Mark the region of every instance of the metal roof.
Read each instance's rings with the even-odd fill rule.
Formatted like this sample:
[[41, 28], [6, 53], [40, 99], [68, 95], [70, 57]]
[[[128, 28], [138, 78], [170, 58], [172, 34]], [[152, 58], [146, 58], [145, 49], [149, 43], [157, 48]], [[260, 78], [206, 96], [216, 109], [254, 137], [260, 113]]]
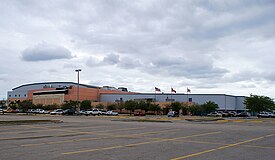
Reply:
[[[72, 82], [42, 82], [38, 83], [33, 83], [21, 85], [12, 89], [13, 90], [15, 90], [23, 87], [35, 85], [42, 85], [57, 84], [65, 84], [78, 85], [78, 83]], [[80, 88], [82, 85], [83, 87], [92, 88], [99, 88], [101, 87], [89, 85], [83, 84], [79, 84]]]

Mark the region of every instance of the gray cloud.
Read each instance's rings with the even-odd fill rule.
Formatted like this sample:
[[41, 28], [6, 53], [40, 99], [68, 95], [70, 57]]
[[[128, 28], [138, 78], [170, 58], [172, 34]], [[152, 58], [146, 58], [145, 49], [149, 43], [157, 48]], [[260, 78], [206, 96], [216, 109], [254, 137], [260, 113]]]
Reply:
[[176, 77], [184, 77], [193, 79], [196, 78], [211, 78], [221, 77], [228, 73], [228, 70], [223, 68], [213, 66], [213, 60], [209, 58], [205, 57], [194, 57], [194, 59], [189, 59], [181, 57], [176, 57], [168, 56], [166, 57], [159, 57], [155, 59], [152, 59], [151, 66], [149, 64], [146, 68], [146, 70], [150, 71], [152, 73], [163, 73], [168, 75], [172, 75]]
[[88, 60], [86, 61], [86, 65], [90, 67], [99, 67], [107, 65], [115, 65], [119, 63], [120, 63], [120, 56], [117, 54], [112, 54], [114, 53], [110, 54], [109, 54], [103, 57], [105, 58], [101, 59], [94, 56], [90, 56]]
[[138, 67], [142, 67], [141, 61], [133, 57], [128, 57], [122, 56], [122, 57], [118, 54], [116, 54], [112, 53], [107, 55], [101, 60], [98, 58], [91, 56], [86, 63], [88, 67], [95, 67], [110, 66], [116, 66], [117, 68], [128, 69], [133, 69]]
[[145, 64], [142, 64], [140, 60], [134, 57], [123, 57], [118, 65], [119, 68], [126, 69], [131, 69], [140, 68]]
[[[174, 0], [172, 4], [170, 0], [129, 1], [125, 0], [113, 1], [83, 0], [79, 2], [73, 1], [69, 2], [62, 0], [58, 1], [52, 0], [47, 1], [39, 0], [18, 1], [2, 0], [0, 7], [0, 53], [3, 60], [0, 67], [7, 73], [12, 82], [0, 84], [0, 88], [4, 88], [0, 95], [6, 96], [6, 90], [24, 82], [29, 83], [29, 79], [34, 79], [34, 81], [75, 80], [74, 68], [82, 68], [81, 80], [102, 85], [111, 84], [129, 85], [133, 91], [146, 91], [154, 85], [158, 85], [162, 88], [173, 85], [184, 90], [187, 85], [197, 89], [197, 92], [217, 91], [242, 94], [259, 92], [274, 95], [275, 80], [273, 70], [275, 62], [273, 57], [275, 40], [275, 9], [274, 0], [254, 0], [230, 1], [224, 0], [214, 1], [190, 1]], [[29, 63], [28, 68], [35, 68], [36, 74], [27, 72], [22, 66], [28, 61], [40, 61], [40, 63]], [[54, 68], [47, 65], [49, 60], [59, 59]], [[32, 46], [38, 42], [46, 42], [50, 44], [44, 43]], [[0, 79], [6, 78], [1, 72]], [[14, 63], [8, 63], [11, 58]], [[73, 59], [72, 53], [76, 55]], [[31, 47], [26, 49], [26, 45]], [[197, 88], [205, 88], [201, 90]]]
[[105, 58], [104, 56], [103, 63], [110, 65], [114, 65], [120, 62], [120, 58], [119, 55], [115, 54], [108, 54]]
[[73, 57], [70, 51], [67, 49], [63, 47], [59, 46], [51, 45], [44, 43], [40, 43], [32, 48], [28, 48], [23, 51], [22, 54], [22, 59], [25, 61], [43, 61], [59, 59], [69, 59]]

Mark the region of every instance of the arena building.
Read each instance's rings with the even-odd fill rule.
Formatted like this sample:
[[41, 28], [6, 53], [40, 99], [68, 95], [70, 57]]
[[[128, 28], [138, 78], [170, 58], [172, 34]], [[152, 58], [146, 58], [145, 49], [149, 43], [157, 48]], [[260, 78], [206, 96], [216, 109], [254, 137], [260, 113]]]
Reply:
[[208, 101], [212, 101], [219, 105], [219, 110], [228, 110], [241, 111], [245, 110], [244, 99], [246, 98], [243, 96], [238, 96], [222, 94], [194, 94], [154, 93], [146, 93], [128, 92], [127, 88], [122, 87], [118, 88], [107, 86], [100, 87], [82, 84], [79, 84], [79, 93], [78, 90], [78, 83], [70, 82], [46, 82], [42, 83], [35, 83], [22, 85], [14, 88], [7, 93], [8, 103], [16, 102], [26, 100], [31, 100], [35, 104], [41, 104], [45, 105], [54, 104], [61, 104], [65, 101], [76, 100], [78, 99], [78, 92], [80, 101], [86, 100], [90, 100], [94, 102], [105, 103], [113, 103], [124, 102], [128, 100], [134, 100], [139, 101], [143, 100], [148, 101], [155, 102], [159, 104], [166, 104], [170, 102], [181, 102], [202, 104]]
[[237, 96], [222, 94], [181, 94], [163, 93], [159, 94], [151, 93], [138, 93], [134, 94], [101, 94], [100, 98], [100, 102], [124, 102], [128, 100], [134, 100], [138, 101], [142, 100], [156, 102], [161, 105], [162, 104], [166, 104], [170, 102], [180, 102], [193, 103], [202, 104], [206, 102], [211, 101], [215, 102], [219, 106], [219, 110], [224, 110], [241, 111], [245, 110], [244, 99], [246, 98], [243, 96]]
[[13, 91], [8, 91], [7, 95], [8, 103], [16, 102], [26, 100], [31, 100], [35, 104], [44, 104], [42, 105], [56, 104], [60, 105], [66, 101], [74, 100], [74, 101], [78, 100], [78, 92], [79, 94], [79, 101], [88, 100], [99, 102], [101, 94], [129, 94], [126, 89], [122, 87], [118, 89], [116, 89], [113, 87], [106, 86], [102, 87], [92, 86], [91, 85], [79, 84], [79, 93], [78, 90], [78, 83], [70, 82], [46, 82], [42, 83], [37, 83], [27, 84], [16, 87], [11, 90]]

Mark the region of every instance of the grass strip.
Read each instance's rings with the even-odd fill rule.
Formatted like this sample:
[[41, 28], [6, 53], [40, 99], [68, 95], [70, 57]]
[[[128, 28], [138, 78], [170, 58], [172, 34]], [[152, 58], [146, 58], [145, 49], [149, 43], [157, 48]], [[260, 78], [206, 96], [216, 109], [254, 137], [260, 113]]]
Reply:
[[199, 122], [216, 121], [223, 120], [225, 119], [221, 118], [214, 118], [209, 117], [205, 118], [187, 118], [185, 119], [186, 121]]
[[16, 120], [12, 121], [0, 121], [0, 125], [17, 125], [26, 124], [30, 124], [45, 123], [62, 123], [62, 121], [60, 120]]
[[172, 121], [163, 120], [159, 120], [145, 119], [115, 119], [117, 120], [112, 120], [110, 121], [115, 121], [130, 122], [155, 122], [168, 123], [172, 123]]

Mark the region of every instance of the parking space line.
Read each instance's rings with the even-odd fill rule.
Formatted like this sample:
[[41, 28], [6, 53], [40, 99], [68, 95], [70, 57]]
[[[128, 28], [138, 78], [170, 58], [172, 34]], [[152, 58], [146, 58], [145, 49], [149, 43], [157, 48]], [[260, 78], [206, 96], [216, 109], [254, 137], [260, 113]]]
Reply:
[[[69, 131], [73, 133], [59, 134], [47, 135], [31, 136], [14, 137], [0, 138], [0, 140], [14, 140], [25, 139], [38, 138], [53, 137], [63, 137], [68, 136], [83, 135], [95, 134], [99, 134], [101, 132], [99, 131], [89, 132], [85, 132]], [[144, 127], [134, 127], [136, 128], [131, 128], [123, 129], [124, 130], [132, 130], [146, 128]], [[106, 130], [109, 131], [121, 131], [122, 129], [118, 129], [116, 130]]]
[[24, 147], [30, 147], [34, 146], [47, 145], [60, 144], [74, 142], [83, 141], [94, 140], [108, 138], [110, 137], [102, 137], [100, 138], [87, 138], [77, 139], [69, 140], [59, 141], [55, 141], [40, 143], [26, 144], [20, 146]]
[[30, 136], [14, 137], [12, 137], [0, 138], [0, 142], [2, 140], [13, 140], [28, 139], [32, 139], [45, 138], [56, 137], [60, 137], [73, 136], [82, 134], [82, 135], [86, 133], [67, 133], [65, 134], [60, 134], [46, 135]]
[[78, 127], [67, 129], [69, 128], [55, 127], [44, 127], [32, 126], [27, 126], [31, 128], [36, 128], [43, 129], [38, 131], [42, 131], [42, 132], [46, 130], [61, 131], [75, 132], [77, 132], [73, 130], [79, 130], [88, 128], [91, 129], [102, 128], [107, 126], [99, 126], [83, 127]]
[[119, 138], [123, 137], [127, 138], [131, 137], [135, 137], [135, 138], [143, 135], [154, 134], [169, 132], [169, 133], [174, 132], [179, 130], [180, 129], [176, 129], [172, 130], [158, 131], [147, 132], [143, 133], [132, 134], [124, 135], [113, 135], [112, 133], [106, 134], [100, 134], [108, 137], [89, 138], [83, 138], [71, 140], [57, 141], [46, 142], [40, 143], [36, 143], [24, 144], [20, 146], [22, 147], [30, 147], [34, 146], [47, 145], [60, 144], [67, 143], [78, 142], [82, 141], [95, 140], [111, 138]]
[[251, 139], [245, 141], [237, 142], [239, 143], [234, 143], [226, 145], [220, 147], [207, 150], [191, 154], [175, 158], [170, 159], [173, 160], [177, 160], [184, 159], [200, 155], [205, 154], [211, 152], [212, 152], [223, 149], [236, 146], [240, 145], [254, 141], [255, 141], [266, 138], [273, 136], [274, 136], [274, 134], [270, 134], [270, 135], [263, 136]]
[[[71, 132], [76, 132], [78, 131], [73, 131], [78, 129], [93, 128], [102, 128], [107, 126], [102, 126], [86, 127], [77, 128], [65, 129], [58, 128], [44, 127], [29, 126], [27, 127], [33, 128], [42, 129], [40, 130], [31, 131], [33, 133], [36, 132], [54, 131], [58, 131]], [[20, 131], [14, 132], [15, 131], [1, 132], [0, 134], [20, 134], [27, 133], [31, 132], [28, 130], [24, 131]]]
[[142, 129], [146, 127], [138, 127], [130, 128], [126, 128], [120, 129], [122, 128], [109, 130], [93, 131], [92, 132], [86, 131], [76, 131], [79, 130], [87, 128], [102, 128], [107, 126], [96, 126], [94, 127], [89, 127], [73, 128], [68, 129], [64, 128], [58, 128], [54, 129], [46, 127], [34, 127], [37, 128], [44, 128], [46, 130], [60, 131], [69, 132], [84, 133], [92, 133], [97, 132], [95, 133], [114, 131], [118, 131], [129, 130]]
[[275, 147], [262, 146], [254, 145], [241, 145], [241, 146], [253, 148], [267, 149], [270, 149], [275, 150]]
[[[227, 143], [223, 143], [213, 142], [201, 141], [197, 141], [183, 140], [179, 140], [177, 141], [186, 142], [194, 143], [203, 144], [207, 144], [222, 145], [230, 145]], [[256, 145], [239, 145], [242, 147], [257, 148], [266, 149], [270, 149], [275, 150], [275, 147], [262, 146]]]
[[225, 143], [209, 142], [205, 141], [200, 141], [186, 140], [179, 140], [177, 141], [184, 142], [194, 143], [203, 144], [208, 144], [221, 145], [225, 145]]
[[183, 139], [187, 138], [203, 136], [208, 135], [219, 134], [223, 132], [209, 132], [207, 133], [197, 134], [188, 136], [178, 137], [176, 138], [162, 139], [151, 141], [142, 142], [129, 144], [126, 145], [114, 146], [100, 148], [90, 149], [81, 150], [77, 151], [67, 152], [62, 153], [63, 155], [67, 155], [83, 153], [98, 151], [114, 149], [128, 147], [143, 145], [148, 144], [163, 142], [179, 140], [179, 139]]

